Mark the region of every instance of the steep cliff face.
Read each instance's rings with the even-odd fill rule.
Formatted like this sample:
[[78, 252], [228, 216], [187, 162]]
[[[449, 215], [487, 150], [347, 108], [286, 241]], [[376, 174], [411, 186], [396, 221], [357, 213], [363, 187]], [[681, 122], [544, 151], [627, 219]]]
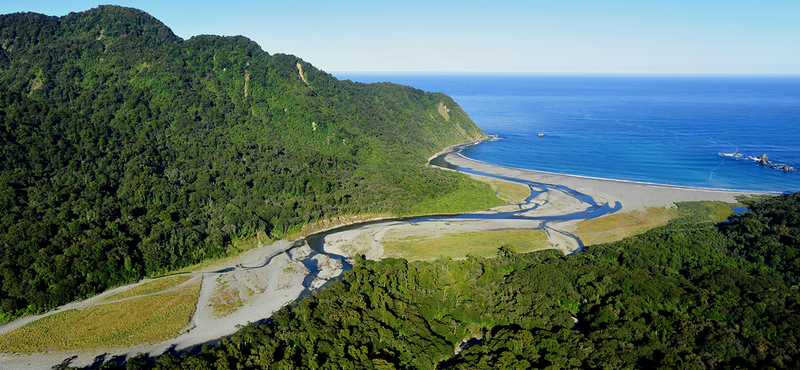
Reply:
[[[480, 138], [484, 135], [450, 97], [394, 84], [365, 84], [341, 81], [292, 55], [270, 55], [246, 37], [197, 36], [185, 41], [174, 35], [167, 26], [140, 10], [113, 6], [104, 6], [58, 18], [25, 12], [0, 16], [0, 207], [4, 210], [0, 230], [3, 275], [0, 290], [0, 313], [29, 312], [98, 292], [105, 287], [224, 254], [230, 241], [261, 231], [278, 237], [308, 222], [364, 212], [400, 214], [421, 203], [458, 194], [482, 194], [483, 188], [459, 176], [423, 167], [428, 156], [445, 146]], [[449, 108], [446, 117], [437, 112], [440, 104]]]

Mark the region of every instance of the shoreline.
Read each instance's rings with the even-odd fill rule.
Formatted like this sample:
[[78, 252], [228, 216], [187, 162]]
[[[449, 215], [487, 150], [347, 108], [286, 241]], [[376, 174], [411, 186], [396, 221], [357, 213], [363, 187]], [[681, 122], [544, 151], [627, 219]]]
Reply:
[[[561, 186], [565, 186], [593, 197], [599, 203], [613, 203], [618, 200], [622, 205], [622, 211], [626, 212], [645, 207], [673, 207], [675, 202], [690, 201], [721, 201], [729, 203], [738, 203], [737, 196], [769, 195], [778, 195], [783, 193], [698, 188], [610, 179], [562, 174], [508, 167], [486, 163], [469, 158], [460, 153], [459, 149], [472, 143], [449, 147], [437, 155], [450, 165], [481, 173]], [[437, 166], [436, 167], [450, 170], [452, 169]]]
[[476, 145], [486, 141], [492, 140], [494, 137], [487, 134], [484, 138], [477, 140], [464, 143], [457, 144], [451, 145], [434, 154], [428, 158], [426, 162], [426, 166], [430, 166], [431, 161], [436, 158], [440, 156], [445, 155], [449, 153], [455, 152], [456, 149], [460, 150], [462, 148], [468, 146]]
[[[142, 352], [154, 357], [169, 351], [181, 352], [235, 333], [237, 325], [264, 320], [283, 305], [294, 301], [306, 291], [304, 280], [307, 274], [301, 262], [310, 255], [336, 254], [345, 256], [356, 253], [365, 253], [370, 260], [386, 258], [381, 242], [393, 231], [399, 237], [420, 233], [421, 227], [412, 220], [416, 217], [451, 216], [456, 214], [443, 214], [408, 217], [393, 217], [361, 220], [356, 216], [344, 225], [330, 226], [291, 240], [278, 240], [269, 245], [261, 245], [232, 259], [188, 273], [195, 278], [200, 277], [203, 286], [186, 332], [165, 342], [128, 347], [49, 352], [30, 354], [0, 353], [0, 367], [48, 368], [72, 354], [72, 365], [87, 366], [101, 356], [106, 359], [116, 356], [129, 357]], [[429, 158], [428, 165], [445, 170], [457, 170], [430, 164], [431, 160], [440, 157], [449, 165], [486, 174], [555, 186], [529, 202], [528, 216], [532, 218], [571, 214], [582, 211], [586, 206], [585, 202], [574, 197], [569, 188], [592, 198], [599, 205], [620, 203], [622, 213], [642, 207], [653, 206], [671, 207], [678, 201], [717, 200], [733, 203], [736, 196], [772, 193], [747, 192], [686, 188], [557, 174], [499, 166], [470, 159], [457, 152], [461, 148], [492, 139], [488, 137], [482, 140], [450, 146]], [[552, 246], [544, 249], [558, 249], [566, 255], [582, 248], [579, 240], [570, 234], [572, 228], [580, 219], [565, 221], [544, 221], [533, 219], [465, 220], [441, 218], [428, 223], [428, 232], [440, 235], [487, 230], [544, 229]], [[213, 317], [209, 303], [224, 276], [232, 284], [242, 284], [246, 288], [251, 281], [262, 280], [264, 291], [242, 303], [243, 307], [223, 317]], [[89, 299], [68, 304], [48, 313], [52, 314], [71, 308], [84, 308], [95, 304], [113, 292], [132, 288], [147, 281], [141, 281], [133, 285], [114, 288]], [[312, 238], [332, 236], [326, 242], [324, 251], [314, 251], [309, 245]], [[7, 325], [6, 332], [14, 329]]]
[[[489, 136], [488, 138], [481, 140], [448, 146], [448, 147], [428, 158], [428, 164], [437, 157], [443, 157], [442, 159], [451, 164], [460, 167], [446, 160], [446, 156], [451, 153], [459, 156], [471, 162], [479, 163], [484, 165], [508, 170], [521, 171], [545, 175], [550, 175], [560, 177], [624, 183], [639, 185], [694, 190], [699, 190], [717, 192], [727, 192], [748, 194], [778, 195], [792, 193], [792, 191], [766, 191], [739, 189], [715, 188], [690, 186], [631, 180], [617, 179], [584, 175], [579, 175], [528, 169], [500, 165], [482, 161], [465, 156], [460, 152], [464, 147], [476, 145], [486, 141], [490, 141], [493, 137]], [[447, 169], [442, 167], [436, 166], [440, 168]]]

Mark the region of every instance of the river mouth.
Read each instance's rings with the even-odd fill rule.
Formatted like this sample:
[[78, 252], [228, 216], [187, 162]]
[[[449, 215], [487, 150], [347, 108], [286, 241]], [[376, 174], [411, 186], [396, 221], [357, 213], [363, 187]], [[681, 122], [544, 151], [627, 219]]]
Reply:
[[[583, 244], [578, 237], [561, 227], [568, 223], [591, 219], [614, 213], [622, 209], [621, 203], [617, 201], [612, 204], [605, 202], [598, 202], [595, 198], [565, 186], [531, 181], [481, 172], [451, 164], [444, 158], [452, 152], [448, 151], [434, 157], [429, 161], [430, 165], [465, 173], [509, 181], [527, 186], [531, 194], [513, 210], [475, 212], [455, 215], [440, 215], [407, 217], [367, 222], [344, 226], [307, 236], [304, 241], [317, 253], [352, 257], [357, 254], [363, 254], [370, 259], [379, 259], [383, 257], [380, 235], [385, 235], [385, 230], [434, 223], [448, 225], [452, 222], [458, 222], [460, 226], [470, 223], [481, 224], [481, 227], [474, 227], [475, 231], [481, 230], [486, 231], [518, 229], [544, 230], [550, 239], [563, 241], [563, 243], [553, 243], [554, 247], [562, 250], [565, 255], [570, 255], [583, 249]], [[354, 244], [357, 238], [365, 239], [360, 248], [346, 245], [349, 237]], [[454, 151], [459, 151], [462, 147], [457, 147]], [[489, 222], [494, 226], [486, 226]]]
[[[543, 230], [551, 249], [557, 249], [566, 256], [583, 251], [583, 242], [571, 232], [580, 221], [599, 217], [621, 211], [623, 201], [627, 210], [642, 206], [669, 206], [679, 201], [715, 200], [732, 203], [736, 196], [746, 193], [719, 192], [560, 176], [494, 166], [470, 160], [450, 151], [433, 158], [430, 164], [452, 170], [525, 184], [532, 192], [523, 202], [488, 211], [454, 215], [441, 215], [409, 217], [359, 223], [309, 235], [297, 240], [282, 240], [254, 249], [220, 265], [192, 273], [204, 279], [191, 327], [176, 338], [145, 347], [114, 350], [108, 353], [115, 355], [134, 355], [138, 352], [158, 355], [169, 349], [182, 350], [232, 334], [247, 322], [263, 322], [283, 306], [313, 293], [331, 281], [340, 279], [344, 271], [353, 269], [351, 257], [363, 254], [368, 260], [402, 256], [384, 256], [381, 242], [392, 230], [438, 228], [452, 233], [499, 230]], [[253, 290], [253, 295], [245, 296], [236, 311], [221, 317], [213, 315], [213, 298], [232, 288], [234, 284], [242, 291]], [[73, 363], [89, 365], [102, 352], [85, 352]], [[1, 365], [32, 362], [32, 357], [11, 357], [0, 360]], [[82, 307], [94, 305], [103, 299], [102, 295], [75, 304]], [[35, 359], [52, 363], [50, 356], [64, 358], [59, 355], [38, 354]], [[365, 249], [345, 248], [356, 243], [360, 237]], [[455, 166], [448, 161], [481, 170]]]

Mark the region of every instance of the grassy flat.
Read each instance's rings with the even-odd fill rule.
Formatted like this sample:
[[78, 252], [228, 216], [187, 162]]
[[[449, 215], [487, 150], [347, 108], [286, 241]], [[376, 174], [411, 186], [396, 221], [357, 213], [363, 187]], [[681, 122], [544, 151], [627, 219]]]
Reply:
[[620, 240], [626, 237], [642, 233], [648, 230], [658, 226], [664, 225], [679, 215], [675, 208], [655, 208], [638, 209], [627, 213], [617, 213], [602, 217], [588, 220], [580, 222], [577, 229], [572, 233], [580, 238], [584, 245], [590, 245], [606, 243]]
[[485, 183], [489, 184], [492, 190], [498, 198], [510, 204], [517, 204], [521, 203], [530, 196], [531, 192], [528, 186], [518, 183], [510, 181], [494, 178], [482, 176], [472, 175], [472, 177]]
[[156, 293], [165, 290], [183, 283], [189, 280], [192, 277], [188, 275], [179, 275], [175, 276], [170, 276], [156, 279], [115, 294], [106, 297], [106, 301], [113, 301], [126, 298]]
[[382, 242], [386, 256], [402, 258], [409, 260], [429, 260], [441, 257], [452, 258], [462, 258], [470, 255], [484, 257], [496, 255], [498, 248], [504, 245], [512, 245], [517, 252], [525, 252], [550, 246], [546, 233], [542, 230], [503, 230], [499, 231], [488, 231], [448, 234], [437, 237], [431, 237], [424, 235], [416, 235], [408, 236], [398, 240]]
[[652, 228], [666, 224], [670, 221], [677, 218], [699, 222], [711, 222], [716, 223], [724, 221], [734, 213], [732, 207], [737, 205], [718, 201], [699, 201], [695, 202], [680, 202], [677, 209], [673, 208], [661, 208], [655, 207], [635, 210], [627, 213], [619, 213], [580, 222], [577, 229], [572, 233], [580, 238], [584, 245], [592, 245], [617, 241], [629, 236], [640, 234]]
[[732, 207], [741, 206], [743, 204], [735, 204], [716, 201], [698, 201], [694, 202], [685, 202], [677, 203], [678, 209], [678, 217], [685, 218], [697, 222], [709, 222], [716, 223], [724, 221], [735, 213]]
[[53, 351], [119, 347], [161, 342], [177, 336], [180, 330], [187, 326], [197, 304], [200, 288], [199, 282], [178, 291], [162, 294], [135, 298], [120, 302], [100, 305], [80, 310], [70, 310], [50, 315], [26, 325], [0, 337], [0, 352], [11, 353], [27, 353]]

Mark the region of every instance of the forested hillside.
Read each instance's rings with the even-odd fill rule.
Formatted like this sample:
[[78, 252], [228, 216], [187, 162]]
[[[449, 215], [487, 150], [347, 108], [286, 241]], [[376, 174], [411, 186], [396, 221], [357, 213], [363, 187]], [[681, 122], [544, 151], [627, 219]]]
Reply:
[[392, 84], [363, 84], [339, 80], [292, 55], [269, 54], [245, 37], [198, 36], [183, 41], [162, 23], [137, 9], [103, 6], [58, 18], [28, 12], [0, 16], [0, 268], [0, 319], [48, 308], [124, 283], [222, 255], [231, 240], [250, 237], [259, 230], [277, 238], [305, 223], [342, 214], [403, 214], [428, 211], [460, 211], [484, 208], [496, 202], [488, 188], [457, 174], [424, 167], [427, 157], [446, 146], [482, 138], [483, 134], [450, 97]]
[[[276, 313], [269, 324], [248, 327], [216, 348], [204, 348], [199, 354], [176, 357], [165, 355], [151, 363], [140, 357], [128, 360], [127, 369], [523, 369], [534, 368], [561, 369], [742, 369], [800, 369], [800, 294], [797, 283], [800, 193], [751, 202], [752, 211], [723, 225], [711, 225], [701, 203], [680, 204], [681, 217], [663, 227], [614, 243], [595, 246], [566, 258], [555, 252], [516, 254], [509, 248], [501, 248], [496, 258], [410, 263], [402, 260], [360, 261], [343, 280]], [[113, 370], [119, 365], [112, 363], [105, 367]]]

